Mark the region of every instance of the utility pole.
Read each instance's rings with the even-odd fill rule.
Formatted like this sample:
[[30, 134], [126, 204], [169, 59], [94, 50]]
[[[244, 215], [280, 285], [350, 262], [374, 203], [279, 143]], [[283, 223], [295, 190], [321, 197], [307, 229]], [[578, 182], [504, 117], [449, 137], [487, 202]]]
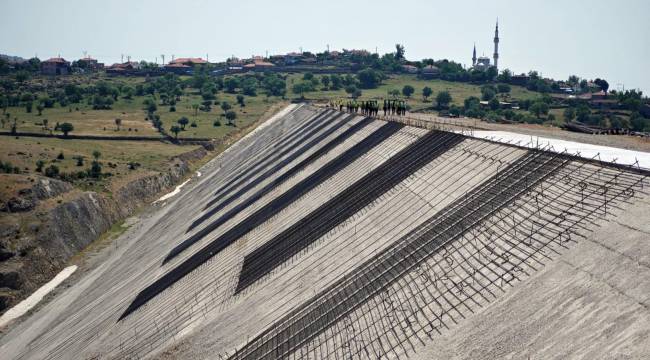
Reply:
[[124, 60], [123, 62], [124, 58], [124, 54], [121, 54], [121, 59], [120, 63], [124, 63]]
[[160, 55], [162, 60], [162, 65], [165, 65], [165, 55], [163, 54]]

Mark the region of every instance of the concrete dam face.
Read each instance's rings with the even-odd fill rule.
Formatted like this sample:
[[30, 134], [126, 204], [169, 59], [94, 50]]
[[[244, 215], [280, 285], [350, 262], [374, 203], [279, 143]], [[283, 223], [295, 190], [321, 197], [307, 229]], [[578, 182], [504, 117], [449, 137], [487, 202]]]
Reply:
[[457, 359], [532, 358], [639, 358], [650, 353], [650, 205], [648, 172], [642, 168], [612, 164], [547, 149], [535, 149], [476, 138], [441, 129], [428, 129], [300, 104], [291, 105], [207, 164], [176, 196], [153, 209], [117, 241], [106, 260], [9, 333], [0, 341], [0, 350], [10, 358], [89, 359], [161, 358], [166, 359]]

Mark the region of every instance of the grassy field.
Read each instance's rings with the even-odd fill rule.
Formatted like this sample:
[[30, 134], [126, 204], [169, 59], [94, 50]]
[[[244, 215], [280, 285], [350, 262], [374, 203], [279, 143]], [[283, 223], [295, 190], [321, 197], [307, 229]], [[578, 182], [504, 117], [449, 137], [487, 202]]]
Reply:
[[[168, 106], [159, 106], [157, 112], [160, 116], [164, 124], [164, 128], [167, 130], [183, 116], [187, 117], [190, 121], [190, 125], [194, 121], [198, 127], [193, 127], [187, 125], [185, 131], [180, 132], [178, 136], [185, 138], [207, 138], [216, 139], [238, 130], [237, 127], [244, 127], [253, 123], [258, 119], [274, 104], [278, 103], [282, 99], [275, 97], [268, 98], [261, 94], [255, 97], [245, 96], [245, 107], [240, 107], [236, 101], [236, 94], [218, 93], [216, 101], [220, 104], [225, 101], [229, 103], [237, 114], [236, 127], [226, 125], [227, 121], [223, 116], [223, 112], [219, 105], [213, 105], [210, 112], [198, 110], [197, 112], [192, 108], [192, 104], [199, 104], [203, 101], [200, 96], [195, 94], [190, 93], [186, 91], [186, 95], [181, 97], [181, 101], [177, 103], [175, 112], [170, 112]], [[213, 126], [216, 120], [220, 120], [221, 126]]]
[[[36, 162], [42, 159], [45, 163], [44, 168], [54, 164], [64, 173], [75, 172], [88, 169], [93, 159], [93, 152], [97, 149], [101, 154], [102, 171], [114, 174], [109, 180], [113, 182], [136, 177], [140, 174], [164, 169], [171, 157], [193, 150], [197, 146], [180, 146], [153, 141], [148, 142], [130, 141], [65, 140], [52, 138], [8, 137], [3, 136], [0, 140], [0, 161], [9, 162], [14, 166], [18, 166], [24, 174], [35, 174]], [[88, 189], [87, 185], [92, 183], [93, 189], [102, 181], [89, 179], [78, 184], [81, 188]], [[128, 165], [132, 162], [141, 164], [136, 170], [130, 170]], [[83, 166], [77, 166], [76, 156], [84, 157]], [[64, 159], [58, 159], [59, 153], [63, 153]]]
[[[111, 110], [93, 110], [91, 106], [83, 102], [65, 107], [61, 107], [57, 104], [52, 108], [44, 109], [42, 115], [38, 116], [38, 111], [34, 108], [31, 113], [27, 113], [25, 107], [10, 107], [6, 110], [10, 115], [11, 122], [17, 117], [17, 129], [21, 132], [35, 132], [50, 133], [43, 129], [43, 119], [48, 119], [48, 128], [53, 128], [56, 123], [70, 122], [74, 127], [74, 131], [70, 134], [87, 135], [114, 136], [161, 136], [149, 121], [145, 120], [146, 114], [142, 109], [142, 103], [143, 97], [131, 99], [118, 99]], [[116, 128], [115, 118], [121, 118], [122, 124], [119, 132]], [[8, 131], [8, 124], [4, 129]]]
[[[471, 96], [481, 97], [480, 85], [476, 85], [465, 83], [444, 81], [436, 79], [430, 80], [423, 80], [414, 75], [391, 75], [388, 79], [383, 82], [378, 88], [362, 90], [361, 100], [370, 99], [375, 99], [379, 100], [389, 98], [388, 92], [395, 89], [401, 93], [402, 88], [406, 85], [410, 85], [414, 87], [415, 91], [411, 98], [407, 99], [409, 104], [413, 110], [419, 110], [433, 106], [435, 97], [440, 91], [448, 91], [452, 97], [452, 103], [458, 105], [462, 105], [464, 100]], [[348, 96], [343, 89], [336, 91], [318, 91], [305, 93], [305, 98], [319, 100], [342, 99]], [[519, 86], [511, 86], [511, 91], [509, 98], [521, 100], [528, 99], [533, 99], [539, 97], [539, 93], [533, 92]], [[303, 74], [291, 74], [287, 80], [287, 85], [290, 90], [292, 84], [301, 80]], [[422, 96], [422, 90], [425, 86], [429, 86], [433, 90], [433, 94], [426, 102]]]

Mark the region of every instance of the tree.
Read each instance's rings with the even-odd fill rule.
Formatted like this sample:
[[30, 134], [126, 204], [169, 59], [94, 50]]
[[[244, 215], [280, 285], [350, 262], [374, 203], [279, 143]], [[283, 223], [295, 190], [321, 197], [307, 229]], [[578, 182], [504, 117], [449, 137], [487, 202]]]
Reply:
[[262, 87], [265, 89], [267, 96], [279, 96], [284, 97], [286, 93], [286, 81], [277, 75], [276, 74], [266, 75], [262, 83]]
[[342, 86], [342, 79], [340, 75], [336, 74], [332, 74], [331, 76], [330, 74], [331, 88], [333, 90], [339, 90]]
[[76, 155], [78, 156], [74, 156], [73, 159], [75, 159], [77, 161], [76, 166], [83, 166], [83, 163], [84, 157], [80, 155]]
[[587, 105], [583, 104], [582, 104], [577, 107], [576, 112], [576, 117], [577, 121], [584, 123], [588, 123], [591, 114], [591, 110], [590, 109]]
[[39, 103], [36, 108], [37, 108], [38, 114], [38, 116], [41, 116], [44, 109], [45, 108], [43, 104]]
[[529, 111], [533, 114], [538, 118], [543, 114], [547, 114], [549, 109], [547, 104], [545, 102], [541, 101], [536, 101], [530, 106]]
[[220, 106], [225, 115], [232, 107], [228, 102], [224, 101]]
[[440, 108], [447, 107], [450, 102], [451, 104], [452, 98], [448, 91], [442, 91], [437, 94], [436, 99], [437, 104], [439, 109]]
[[239, 94], [238, 94], [236, 98], [237, 99], [237, 103], [241, 106], [239, 107], [244, 107], [245, 105], [245, 97], [243, 95]]
[[256, 96], [257, 94], [257, 88], [258, 84], [256, 79], [253, 77], [246, 77], [241, 83], [242, 92], [244, 95], [251, 96]]
[[594, 81], [594, 83], [600, 87], [602, 91], [607, 92], [609, 88], [609, 85], [607, 81], [603, 79], [597, 78]]
[[395, 47], [396, 48], [395, 57], [396, 60], [400, 61], [405, 59], [405, 50], [404, 46], [400, 44], [396, 44]]
[[500, 104], [499, 100], [495, 97], [490, 100], [488, 104], [491, 110], [497, 110], [500, 108]]
[[91, 164], [90, 172], [90, 176], [96, 178], [100, 177], [102, 172], [101, 164], [100, 164], [98, 160], [94, 160]]
[[101, 152], [97, 151], [99, 150], [94, 150], [92, 154], [93, 157], [96, 162], [101, 156]]
[[177, 139], [178, 138], [178, 134], [181, 130], [181, 128], [180, 127], [176, 125], [172, 125], [170, 129], [171, 132], [175, 134], [175, 138]]
[[345, 92], [350, 95], [353, 95], [358, 89], [353, 85], [349, 85], [345, 87]]
[[575, 120], [576, 112], [575, 108], [571, 107], [569, 107], [565, 109], [563, 114], [565, 122], [571, 122], [574, 118]]
[[329, 88], [330, 78], [329, 76], [325, 75], [326, 76], [322, 76], [320, 80], [324, 88], [322, 89], [327, 90]]
[[226, 112], [225, 116], [228, 121], [228, 124], [234, 126], [236, 126], [234, 122], [236, 120], [237, 116], [236, 112], [231, 110]]
[[381, 82], [384, 75], [373, 69], [367, 68], [358, 72], [356, 76], [359, 83], [359, 86], [363, 89], [372, 89], [377, 87]]
[[497, 80], [504, 83], [509, 83], [511, 80], [512, 76], [512, 72], [508, 69], [504, 69], [497, 77]]
[[181, 126], [181, 130], [185, 130], [185, 126], [189, 123], [189, 119], [186, 117], [184, 116], [177, 120], [177, 123]]
[[650, 130], [650, 120], [645, 119], [640, 113], [636, 112], [635, 112], [630, 115], [630, 124], [632, 129], [636, 131], [646, 131]]
[[198, 110], [200, 106], [198, 103], [194, 103], [191, 105], [194, 111], [194, 115], [197, 116], [198, 114]]
[[498, 84], [497, 87], [497, 91], [500, 93], [510, 93], [511, 89], [510, 85], [506, 84]]
[[31, 101], [26, 102], [25, 104], [25, 108], [27, 113], [31, 113], [32, 111], [33, 105], [33, 101], [29, 100]]
[[122, 123], [122, 119], [121, 118], [117, 118], [114, 120], [117, 128], [117, 131], [121, 130], [120, 129], [120, 127]]
[[387, 92], [389, 96], [394, 98], [398, 98], [400, 94], [400, 91], [397, 89], [390, 89], [392, 90], [388, 90], [388, 92]]
[[302, 81], [293, 85], [292, 90], [293, 94], [300, 95], [301, 98], [304, 98], [304, 93], [310, 91], [311, 87], [311, 83], [309, 82]]
[[43, 129], [46, 130], [48, 129], [48, 121], [49, 123], [48, 119], [43, 119], [42, 121]]
[[237, 88], [239, 87], [239, 79], [236, 77], [229, 77], [224, 80], [224, 86], [227, 92], [231, 93], [235, 93]]
[[422, 94], [425, 101], [432, 95], [433, 91], [430, 87], [426, 86], [422, 89]]
[[410, 98], [413, 93], [414, 93], [415, 89], [410, 85], [405, 85], [402, 90], [402, 94], [408, 98]]
[[67, 137], [69, 132], [71, 132], [74, 130], [74, 126], [71, 123], [65, 122], [66, 123], [62, 123], [59, 127], [61, 132], [62, 131], [65, 134], [63, 135]]
[[486, 101], [490, 100], [496, 96], [496, 91], [493, 85], [485, 85], [481, 87], [481, 96], [482, 100]]

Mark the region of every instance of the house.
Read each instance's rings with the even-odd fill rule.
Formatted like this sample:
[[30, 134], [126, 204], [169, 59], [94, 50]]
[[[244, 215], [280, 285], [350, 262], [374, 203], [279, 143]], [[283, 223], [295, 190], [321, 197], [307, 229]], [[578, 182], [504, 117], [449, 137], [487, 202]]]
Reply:
[[527, 75], [523, 74], [519, 75], [512, 75], [510, 80], [510, 84], [520, 86], [526, 86], [531, 78]]
[[412, 74], [417, 74], [419, 70], [416, 66], [407, 64], [401, 66], [402, 72]]
[[168, 64], [179, 64], [188, 66], [192, 67], [196, 65], [204, 65], [209, 63], [205, 60], [201, 58], [178, 58], [173, 60]]
[[70, 63], [64, 59], [60, 57], [52, 58], [45, 61], [41, 62], [41, 73], [47, 75], [65, 75], [69, 74], [71, 70]]
[[105, 67], [103, 63], [99, 63], [96, 59], [89, 57], [85, 57], [83, 58], [78, 60], [77, 62], [77, 66], [87, 71], [94, 72], [101, 70]]
[[169, 73], [173, 73], [179, 75], [190, 74], [192, 71], [193, 67], [191, 66], [180, 63], [171, 63], [164, 66], [164, 71]]
[[124, 63], [116, 63], [106, 68], [106, 73], [109, 75], [131, 75], [137, 72], [140, 68], [140, 64], [136, 62], [129, 61]]
[[603, 100], [607, 99], [608, 95], [605, 91], [602, 90], [591, 94], [592, 95], [591, 98], [593, 100]]
[[438, 78], [440, 75], [440, 69], [437, 67], [433, 65], [429, 65], [424, 67], [420, 70], [420, 77], [424, 79], [431, 79]]
[[290, 52], [292, 53], [287, 53], [284, 57], [284, 61], [285, 65], [291, 65], [299, 63], [304, 60], [304, 58], [303, 54], [294, 52]]

